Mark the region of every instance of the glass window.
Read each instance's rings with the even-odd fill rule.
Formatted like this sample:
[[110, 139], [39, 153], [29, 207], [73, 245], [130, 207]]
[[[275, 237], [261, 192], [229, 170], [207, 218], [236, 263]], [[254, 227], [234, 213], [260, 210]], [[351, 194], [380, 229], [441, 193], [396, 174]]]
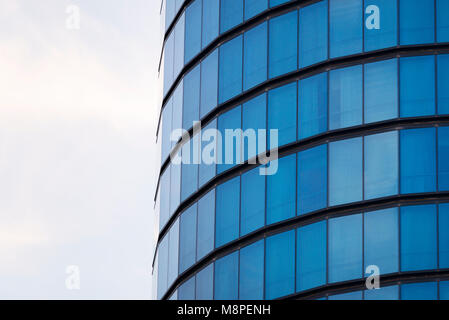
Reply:
[[168, 277], [168, 286], [171, 286], [173, 282], [174, 282], [178, 275], [179, 253], [179, 220], [178, 218], [172, 226], [169, 233], [169, 248]]
[[438, 191], [449, 191], [449, 127], [440, 127], [438, 130]]
[[192, 277], [181, 285], [178, 290], [178, 300], [195, 300], [195, 277]]
[[266, 299], [269, 300], [288, 295], [294, 293], [295, 279], [295, 230], [287, 232], [266, 238], [266, 262], [265, 279]]
[[239, 36], [225, 43], [220, 47], [219, 66], [219, 103], [226, 101], [242, 91], [242, 40], [243, 36]]
[[299, 139], [304, 139], [321, 133], [327, 131], [327, 119], [328, 91], [327, 93], [328, 80], [327, 73], [322, 73], [299, 81], [299, 96], [298, 125]]
[[175, 0], [175, 12], [178, 12], [180, 9], [185, 0]]
[[366, 64], [364, 67], [365, 68], [364, 81], [364, 98], [365, 104], [364, 108], [365, 116], [365, 123], [369, 123], [391, 119], [398, 117], [398, 60], [396, 59], [389, 60]]
[[396, 284], [395, 286], [382, 287], [379, 289], [369, 290], [365, 290], [364, 295], [364, 300], [398, 300], [399, 298], [399, 288]]
[[449, 204], [439, 204], [439, 218], [438, 222], [439, 226], [439, 268], [449, 268]]
[[218, 138], [216, 130], [217, 126], [217, 120], [215, 119], [206, 126], [206, 127], [202, 129], [201, 150], [199, 151], [202, 155], [200, 164], [199, 165], [199, 186], [200, 188], [212, 179], [216, 174], [216, 170], [217, 150], [210, 149], [217, 146], [217, 142]]
[[266, 150], [266, 134], [259, 134], [259, 130], [265, 130], [267, 126], [267, 95], [264, 93], [254, 98], [243, 104], [242, 116], [243, 126], [242, 130], [245, 132], [248, 130], [253, 130], [255, 131], [257, 143], [253, 142], [250, 145], [249, 138], [251, 136], [248, 131], [248, 138], [245, 139], [246, 135], [242, 138], [243, 150], [243, 160], [245, 161], [252, 158]]
[[424, 128], [422, 129], [416, 129], [402, 130], [400, 134], [401, 140], [400, 148], [401, 154], [400, 158], [401, 166], [401, 194], [411, 193], [432, 192], [436, 191], [436, 149], [435, 128]]
[[164, 88], [163, 92], [164, 96], [166, 95], [171, 86], [173, 82], [174, 74], [173, 76], [174, 60], [174, 32], [172, 32], [167, 40], [165, 44], [164, 53]]
[[384, 133], [366, 136], [365, 138], [364, 153], [364, 161], [365, 165], [364, 170], [364, 182], [365, 200], [394, 195], [398, 193], [398, 159], [399, 155], [398, 144], [398, 131], [392, 131]]
[[223, 33], [243, 22], [243, 0], [221, 0], [220, 21], [220, 32]]
[[219, 0], [207, 0], [203, 2], [203, 25], [202, 32], [203, 30], [202, 39], [202, 48], [204, 48], [211, 43], [214, 39], [218, 37], [219, 33]]
[[[198, 176], [199, 172], [198, 161], [199, 155], [199, 139], [197, 134], [196, 136], [182, 147], [182, 162], [183, 160], [181, 171], [181, 201], [183, 201], [189, 197], [193, 193], [198, 189]], [[198, 152], [198, 154], [194, 154], [194, 152]]]
[[240, 291], [239, 300], [263, 300], [264, 280], [264, 240], [261, 240], [240, 250], [240, 280], [239, 293]]
[[184, 77], [184, 90], [183, 113], [183, 129], [187, 130], [193, 127], [193, 122], [199, 120], [200, 89], [200, 65], [196, 67]]
[[205, 58], [201, 64], [201, 98], [200, 117], [201, 119], [211, 111], [217, 106], [218, 88], [218, 49], [211, 54], [206, 58]]
[[396, 208], [382, 210], [365, 213], [364, 222], [364, 256], [365, 270], [369, 265], [374, 265], [378, 266], [382, 275], [391, 273], [398, 272], [399, 256], [399, 236], [398, 209]]
[[449, 11], [449, 1], [447, 0], [436, 0], [437, 9], [436, 14], [437, 12], [437, 41], [440, 42], [449, 42], [449, 19], [447, 18], [447, 14]]
[[244, 60], [243, 83], [243, 90], [247, 90], [259, 84], [267, 79], [267, 23], [265, 22], [251, 29], [244, 34]]
[[197, 205], [196, 203], [190, 207], [181, 215], [180, 220], [180, 226], [179, 263], [179, 272], [180, 274], [186, 270], [195, 263], [196, 259], [196, 239], [197, 217]]
[[417, 44], [430, 43], [434, 42], [435, 38], [434, 32], [435, 20], [434, 6], [435, 2], [434, 0], [400, 0], [400, 41], [401, 45]]
[[449, 114], [449, 55], [447, 54], [445, 55], [441, 55], [437, 56], [438, 66], [438, 114]]
[[240, 176], [233, 179], [222, 184], [217, 187], [216, 212], [216, 237], [215, 246], [219, 247], [233, 240], [238, 238], [239, 234], [240, 199]]
[[242, 175], [241, 198], [241, 234], [242, 236], [250, 233], [264, 226], [265, 222], [265, 182], [266, 184], [265, 176], [259, 174], [259, 168], [256, 168]]
[[157, 289], [157, 293], [158, 299], [161, 299], [165, 293], [167, 289], [167, 279], [169, 262], [168, 251], [168, 236], [166, 236], [161, 242], [158, 249], [158, 274]]
[[295, 208], [296, 202], [295, 198], [296, 188], [296, 154], [285, 157], [278, 160], [278, 171], [273, 175], [267, 176], [267, 225], [271, 224], [291, 218], [295, 216]]
[[244, 13], [245, 20], [247, 20], [255, 16], [264, 11], [268, 8], [268, 0], [245, 0], [245, 6], [244, 4], [245, 10], [245, 15]]
[[326, 284], [326, 270], [327, 240], [327, 226], [326, 221], [322, 221], [298, 229], [297, 234], [297, 278], [296, 291], [301, 291]]
[[164, 227], [167, 222], [168, 222], [170, 213], [170, 167], [167, 167], [165, 171], [163, 173], [160, 179], [160, 188], [159, 192], [160, 196], [160, 216], [159, 220], [160, 230]]
[[324, 0], [308, 6], [304, 7], [299, 10], [299, 65], [301, 69], [327, 59], [328, 51], [328, 4], [327, 0]]
[[277, 6], [281, 4], [287, 3], [288, 2], [292, 0], [270, 0], [270, 8]]
[[435, 114], [435, 57], [433, 55], [428, 56], [401, 58], [400, 63], [400, 87], [401, 109], [401, 117], [409, 117], [431, 115]]
[[[242, 110], [241, 106], [239, 106], [219, 116], [218, 121], [218, 129], [221, 134], [222, 142], [222, 155], [221, 164], [217, 164], [217, 172], [221, 173], [241, 163], [242, 156], [241, 155], [241, 134], [239, 134], [239, 130], [241, 130], [241, 124]], [[230, 137], [227, 140], [227, 134]]]
[[[172, 123], [172, 131], [178, 129], [182, 129], [182, 124], [183, 118], [182, 120], [183, 106], [183, 80], [181, 80], [181, 81], [176, 88], [173, 94], [173, 102]], [[173, 140], [172, 142], [171, 140], [171, 148], [173, 149], [177, 142], [177, 140]], [[177, 138], [181, 138], [180, 135], [179, 137], [175, 137]], [[170, 134], [172, 133], [171, 131]]]
[[329, 219], [329, 283], [337, 282], [361, 278], [363, 267], [362, 262], [363, 258], [362, 235], [362, 215], [360, 214], [331, 219]]
[[330, 0], [330, 5], [329, 9], [330, 17], [330, 54], [331, 58], [358, 53], [362, 51], [363, 39], [362, 16], [363, 4], [363, 0], [355, 0], [351, 1], [343, 0]]
[[[397, 30], [398, 26], [397, 17], [397, 0], [365, 0], [365, 30], [364, 34], [365, 40], [365, 51], [370, 51], [395, 46], [397, 43]], [[373, 5], [378, 8], [372, 7]]]
[[215, 262], [215, 286], [214, 290], [215, 294], [215, 300], [238, 300], [238, 290], [239, 252], [237, 251], [220, 259]]
[[170, 217], [172, 216], [177, 209], [180, 203], [181, 180], [181, 165], [177, 164], [171, 164], [170, 169], [171, 170], [170, 175], [171, 182], [170, 183]]
[[270, 19], [269, 24], [269, 77], [273, 78], [286, 73], [293, 71], [297, 69], [297, 52], [298, 30], [298, 11], [294, 11], [284, 15]]
[[167, 159], [170, 153], [171, 149], [171, 141], [170, 137], [172, 130], [172, 115], [173, 101], [171, 97], [170, 99], [165, 106], [162, 112], [162, 139], [161, 146], [162, 148], [161, 153], [161, 157], [162, 163]]
[[327, 203], [327, 144], [303, 151], [298, 153], [298, 215], [309, 213], [326, 207]]
[[401, 207], [401, 271], [408, 271], [432, 269], [437, 268], [437, 239], [436, 234], [437, 228], [436, 205], [421, 205], [417, 206]]
[[215, 190], [212, 190], [202, 198], [198, 202], [198, 215], [197, 238], [197, 260], [200, 260], [214, 249], [214, 241], [215, 207]]
[[438, 300], [437, 289], [437, 282], [426, 282], [424, 283], [419, 283], [401, 284], [401, 300]]
[[175, 9], [175, 0], [166, 0], [165, 3], [166, 3], [165, 12], [165, 29], [167, 30], [174, 18], [176, 12]]
[[195, 0], [186, 10], [185, 15], [186, 19], [185, 26], [185, 58], [184, 60], [186, 64], [197, 54], [201, 51], [201, 34], [202, 24], [201, 26], [202, 18], [202, 0]]
[[182, 69], [184, 65], [184, 53], [185, 43], [184, 45], [185, 37], [185, 15], [183, 14], [179, 19], [175, 26], [174, 31], [175, 42], [174, 57], [174, 63], [173, 74], [174, 80], [178, 76]]
[[330, 120], [329, 126], [331, 130], [343, 128], [362, 124], [363, 116], [363, 72], [361, 64], [356, 66], [334, 70], [330, 72], [329, 114]]
[[442, 300], [449, 300], [449, 281], [440, 281], [439, 284], [439, 299]]
[[279, 146], [281, 146], [295, 141], [297, 132], [296, 128], [297, 110], [297, 83], [295, 82], [269, 91], [268, 96], [268, 129], [277, 129], [278, 131]]
[[363, 188], [362, 167], [363, 167], [362, 154], [362, 138], [353, 138], [355, 139], [344, 140], [336, 142], [330, 143], [329, 148], [329, 205], [333, 206], [362, 200], [363, 196], [362, 192]]
[[347, 300], [362, 300], [362, 291], [358, 291], [354, 292], [350, 292], [336, 295], [329, 296], [329, 300], [338, 300], [342, 301]]
[[215, 265], [211, 264], [199, 272], [196, 276], [196, 300], [212, 300], [213, 298], [213, 287], [214, 289], [213, 280], [213, 274], [214, 266]]

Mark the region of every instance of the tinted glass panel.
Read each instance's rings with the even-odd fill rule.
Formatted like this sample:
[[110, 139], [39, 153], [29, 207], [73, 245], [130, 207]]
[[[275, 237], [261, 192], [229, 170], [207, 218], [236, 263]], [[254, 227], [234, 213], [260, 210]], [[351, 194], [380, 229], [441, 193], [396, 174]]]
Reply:
[[248, 31], [244, 35], [244, 62], [243, 85], [243, 89], [247, 90], [264, 81], [267, 79], [267, 23], [262, 23], [262, 24]]
[[200, 91], [200, 78], [201, 74], [200, 69], [200, 65], [199, 65], [186, 75], [184, 79], [184, 92], [183, 115], [183, 128], [187, 130], [193, 126], [193, 122], [199, 120]]
[[431, 43], [435, 41], [434, 29], [435, 23], [434, 0], [400, 0], [400, 43], [403, 45], [414, 44]]
[[264, 271], [264, 239], [257, 242], [240, 250], [240, 284], [239, 288], [240, 294], [240, 300], [259, 300], [263, 299]]
[[169, 235], [169, 254], [168, 275], [168, 287], [172, 284], [178, 275], [179, 253], [179, 218], [173, 225], [170, 230]]
[[227, 42], [220, 47], [219, 70], [219, 104], [238, 94], [242, 91], [242, 47], [242, 36], [238, 36], [232, 40]]
[[297, 98], [297, 84], [295, 82], [269, 91], [268, 96], [268, 129], [274, 129], [278, 130], [279, 146], [287, 144], [296, 140]]
[[365, 290], [364, 295], [364, 300], [398, 300], [399, 298], [399, 287], [397, 286], [390, 286], [388, 287], [381, 287], [380, 289], [370, 290]]
[[174, 65], [173, 74], [174, 80], [178, 76], [184, 65], [184, 54], [185, 42], [184, 44], [185, 38], [185, 15], [183, 14], [180, 18], [175, 26], [174, 33], [175, 40], [174, 59]]
[[220, 31], [222, 33], [230, 29], [243, 22], [243, 0], [221, 0]]
[[329, 10], [330, 16], [330, 54], [331, 58], [358, 53], [362, 51], [363, 36], [362, 21], [363, 0], [354, 0], [350, 1], [344, 0], [330, 0], [330, 6]]
[[197, 165], [199, 158], [199, 140], [197, 134], [189, 143], [185, 144], [182, 148], [182, 154], [183, 162], [181, 172], [181, 202], [188, 198], [191, 194], [197, 190], [198, 184], [198, 165]]
[[217, 147], [218, 135], [216, 130], [217, 124], [217, 120], [215, 119], [210, 123], [206, 127], [202, 129], [201, 150], [198, 152], [201, 153], [201, 162], [199, 165], [199, 187], [201, 187], [215, 176], [216, 173], [217, 151], [213, 149]]
[[237, 177], [217, 187], [216, 220], [216, 247], [218, 247], [239, 237], [239, 233], [240, 197], [240, 177]]
[[185, 30], [185, 63], [189, 62], [201, 49], [201, 31], [202, 27], [201, 23], [202, 19], [202, 0], [195, 0], [186, 10], [185, 17], [186, 21]]
[[365, 51], [370, 51], [393, 46], [397, 44], [397, 0], [365, 0]]
[[196, 276], [196, 300], [212, 300], [213, 298], [213, 272], [214, 268], [213, 264], [211, 264], [199, 272]]
[[449, 114], [449, 55], [437, 55], [438, 67], [438, 114]]
[[438, 179], [439, 191], [449, 191], [449, 127], [440, 127], [438, 130]]
[[265, 222], [265, 176], [259, 174], [259, 168], [256, 168], [242, 175], [241, 198], [241, 235], [245, 235], [264, 226]]
[[197, 204], [195, 203], [182, 214], [180, 220], [180, 238], [179, 269], [179, 273], [183, 272], [196, 262], [196, 236], [197, 214]]
[[206, 58], [201, 64], [201, 97], [200, 118], [202, 118], [217, 106], [218, 86], [218, 50], [216, 50]]
[[238, 264], [239, 256], [239, 252], [237, 251], [220, 259], [216, 261], [215, 266], [215, 300], [238, 300], [238, 275], [239, 269]]
[[331, 300], [342, 300], [340, 301], [347, 300], [362, 300], [362, 291], [358, 291], [354, 292], [349, 292], [347, 293], [330, 296], [329, 297], [328, 299]]
[[245, 20], [249, 19], [262, 12], [268, 8], [268, 0], [245, 0], [245, 12], [244, 17], [245, 15]]
[[[252, 158], [266, 150], [266, 134], [259, 134], [259, 130], [264, 130], [267, 126], [267, 96], [265, 93], [243, 104], [242, 118], [243, 124], [242, 130], [246, 133], [248, 133], [248, 136], [245, 134], [242, 141], [244, 150], [243, 151], [243, 160], [247, 160]], [[249, 143], [251, 135], [247, 130], [248, 129], [256, 135], [257, 142]]]
[[198, 219], [197, 234], [197, 260], [199, 260], [213, 250], [214, 246], [214, 234], [215, 212], [215, 190], [212, 190], [206, 195], [198, 201]]
[[439, 218], [438, 222], [439, 226], [439, 268], [449, 268], [449, 204], [439, 204]]
[[181, 285], [178, 290], [178, 300], [194, 300], [195, 298], [195, 277], [192, 277], [192, 278], [188, 280]]
[[202, 31], [203, 29], [202, 42], [202, 48], [204, 48], [214, 39], [218, 36], [219, 32], [219, 4], [220, 0], [207, 0], [203, 2], [203, 26]]
[[437, 300], [438, 296], [437, 295], [437, 282], [428, 282], [426, 283], [417, 283], [405, 284], [401, 285], [401, 300]]
[[217, 172], [220, 173], [225, 171], [233, 167], [237, 164], [240, 164], [242, 159], [241, 150], [241, 134], [239, 134], [239, 130], [241, 130], [241, 124], [242, 110], [240, 106], [239, 106], [223, 114], [218, 118], [218, 129], [221, 134], [222, 142], [222, 155], [221, 164], [217, 164]]
[[439, 284], [439, 299], [442, 300], [449, 300], [449, 281], [440, 281]]
[[447, 17], [447, 13], [449, 12], [449, 1], [447, 0], [436, 0], [437, 10], [437, 41], [440, 42], [449, 42], [449, 21]]

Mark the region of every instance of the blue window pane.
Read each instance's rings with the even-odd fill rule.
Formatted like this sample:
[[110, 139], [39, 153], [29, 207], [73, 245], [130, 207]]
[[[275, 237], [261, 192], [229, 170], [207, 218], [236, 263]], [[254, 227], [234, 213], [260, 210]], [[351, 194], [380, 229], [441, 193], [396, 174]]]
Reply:
[[295, 202], [296, 184], [296, 154], [279, 159], [278, 164], [278, 170], [275, 175], [267, 176], [267, 225], [271, 224], [291, 218], [295, 216], [295, 208], [296, 200]]
[[178, 76], [182, 69], [184, 65], [184, 54], [185, 42], [184, 44], [185, 38], [185, 15], [183, 14], [179, 19], [174, 29], [175, 44], [174, 51], [174, 63], [173, 74], [174, 80]]
[[162, 147], [161, 154], [161, 159], [162, 163], [166, 160], [170, 153], [171, 149], [171, 141], [170, 136], [172, 132], [172, 115], [173, 101], [174, 100], [170, 99], [165, 106], [162, 112], [162, 135], [161, 140], [162, 138], [161, 147]]
[[369, 123], [374, 122], [391, 119], [398, 117], [398, 60], [396, 59], [389, 60], [366, 64], [364, 67], [365, 69], [364, 89], [365, 94], [364, 98], [365, 104], [364, 108], [365, 116], [365, 123]]
[[215, 266], [215, 290], [214, 288], [215, 296], [215, 300], [238, 300], [238, 288], [239, 256], [239, 252], [237, 251], [216, 261]]
[[215, 265], [211, 264], [199, 272], [196, 276], [196, 300], [212, 300], [213, 298], [213, 276], [214, 266]]
[[206, 58], [201, 64], [201, 98], [200, 117], [201, 119], [211, 111], [217, 106], [218, 90], [218, 50], [216, 50]]
[[164, 172], [161, 177], [160, 180], [160, 188], [159, 192], [160, 196], [160, 217], [159, 222], [160, 230], [164, 227], [167, 222], [168, 222], [170, 214], [170, 167], [168, 167]]
[[437, 239], [436, 234], [437, 228], [436, 205], [421, 205], [419, 206], [410, 206], [401, 208], [401, 271], [408, 271], [434, 269], [437, 267]]
[[401, 58], [400, 63], [400, 88], [401, 110], [401, 117], [409, 117], [431, 115], [435, 114], [435, 56], [430, 56], [413, 57], [405, 58]]
[[330, 71], [330, 89], [329, 102], [329, 113], [330, 121], [329, 126], [331, 130], [343, 128], [358, 125], [362, 123], [363, 117], [363, 73], [362, 66], [356, 66]]
[[201, 31], [202, 27], [201, 23], [202, 19], [202, 0], [196, 0], [186, 9], [185, 18], [185, 58], [184, 60], [187, 64], [196, 54], [200, 52], [201, 48]]
[[314, 4], [301, 8], [299, 12], [299, 63], [300, 69], [316, 63], [327, 59], [328, 49], [328, 4], [327, 0], [325, 0]]
[[252, 232], [264, 226], [265, 222], [265, 176], [259, 174], [259, 168], [256, 168], [242, 175], [241, 198], [241, 234], [242, 236]]
[[362, 51], [363, 35], [362, 23], [363, 1], [359, 0], [348, 1], [346, 0], [330, 0], [330, 6], [329, 10], [330, 16], [330, 54], [331, 58], [358, 53]]
[[186, 270], [195, 263], [196, 259], [196, 236], [197, 214], [197, 204], [195, 203], [182, 214], [180, 220], [180, 228], [179, 263], [179, 272], [180, 274]]
[[449, 204], [439, 204], [439, 218], [438, 222], [439, 226], [439, 268], [449, 268]]
[[201, 74], [200, 69], [200, 65], [199, 65], [186, 75], [184, 79], [184, 86], [183, 115], [183, 128], [186, 130], [190, 129], [193, 125], [193, 122], [199, 120], [200, 91], [200, 78]]
[[365, 138], [365, 157], [364, 155], [365, 166], [364, 170], [365, 176], [364, 182], [365, 188], [365, 200], [394, 195], [398, 193], [398, 175], [399, 177], [398, 162], [399, 153], [398, 146], [398, 131], [393, 131], [384, 133], [367, 136]]
[[329, 282], [333, 283], [334, 282], [344, 281], [352, 279], [357, 279], [362, 277], [362, 271], [363, 267], [362, 262], [363, 258], [362, 235], [362, 214], [357, 214], [329, 220]]
[[[183, 103], [183, 96], [184, 98], [183, 91], [183, 80], [181, 80], [181, 81], [176, 88], [173, 94], [173, 101], [172, 128], [172, 132], [175, 130], [182, 129], [182, 125]], [[176, 145], [177, 141], [182, 136], [176, 136], [171, 142], [171, 147], [172, 149]]]
[[208, 0], [203, 2], [203, 26], [202, 31], [203, 29], [202, 40], [202, 48], [204, 48], [213, 40], [219, 35], [219, 0]]
[[171, 179], [170, 186], [170, 217], [172, 216], [177, 209], [180, 203], [181, 180], [181, 170], [182, 168], [180, 164], [171, 164], [170, 169], [170, 181]]
[[167, 40], [165, 44], [164, 53], [164, 88], [163, 92], [164, 96], [166, 95], [172, 84], [174, 79], [173, 71], [174, 65], [174, 33], [172, 32]]
[[437, 291], [437, 282], [427, 282], [425, 283], [417, 283], [405, 284], [401, 285], [401, 300], [438, 300]]
[[297, 232], [297, 277], [296, 292], [301, 291], [320, 286], [325, 284], [326, 280], [326, 266], [327, 244], [327, 228], [326, 221], [313, 224], [299, 228]]
[[447, 14], [449, 11], [449, 0], [436, 0], [437, 10], [437, 41], [440, 42], [449, 42], [449, 21], [447, 18]]
[[317, 147], [303, 151], [298, 153], [298, 207], [299, 215], [309, 213], [326, 207], [327, 203], [327, 145], [322, 145]]
[[364, 300], [398, 300], [399, 298], [399, 288], [396, 284], [396, 286], [382, 287], [379, 289], [369, 290], [365, 290], [364, 295]]
[[442, 300], [449, 300], [449, 281], [440, 281], [439, 284], [439, 299]]
[[240, 207], [239, 209], [240, 201], [239, 202], [240, 194], [240, 176], [222, 184], [217, 187], [216, 212], [216, 237], [215, 246], [219, 247], [239, 237], [239, 223]]
[[242, 110], [241, 106], [239, 106], [219, 116], [218, 121], [218, 129], [221, 134], [222, 141], [221, 146], [222, 144], [222, 155], [221, 164], [217, 164], [217, 172], [221, 173], [233, 167], [237, 164], [240, 164], [242, 159], [241, 152], [241, 134], [239, 134], [239, 130], [241, 130], [241, 124]]
[[327, 73], [323, 73], [312, 77], [299, 81], [299, 98], [298, 125], [299, 139], [307, 138], [326, 131], [327, 129], [327, 114], [328, 94], [327, 90], [328, 80]]
[[242, 36], [239, 36], [222, 45], [220, 48], [219, 79], [219, 104], [238, 94], [242, 91], [242, 47]]
[[244, 13], [245, 20], [247, 20], [255, 16], [264, 11], [268, 8], [268, 0], [245, 0], [245, 15]]
[[244, 33], [244, 60], [243, 83], [243, 89], [247, 90], [259, 84], [267, 79], [267, 23], [266, 22]]
[[214, 239], [215, 207], [215, 190], [212, 190], [206, 195], [198, 201], [198, 219], [197, 234], [197, 260], [199, 260], [209, 253], [214, 249]]
[[223, 33], [243, 22], [243, 0], [221, 0], [220, 21], [220, 32]]
[[179, 218], [173, 225], [170, 230], [169, 235], [169, 251], [168, 274], [168, 286], [171, 286], [174, 281], [178, 276], [179, 254]]
[[158, 249], [158, 262], [157, 295], [158, 299], [161, 299], [165, 293], [167, 289], [167, 279], [169, 262], [168, 251], [168, 245], [169, 243], [167, 235], [161, 242]]
[[292, 0], [270, 0], [270, 8], [277, 6], [281, 4], [287, 3], [288, 2]]
[[263, 300], [264, 278], [264, 239], [257, 242], [240, 250], [240, 282], [239, 291], [240, 293], [239, 300]]
[[[365, 0], [365, 33], [364, 31], [365, 39], [365, 51], [370, 51], [394, 46], [398, 43], [397, 34], [398, 23], [397, 20], [397, 0]], [[371, 8], [372, 5], [377, 6], [377, 8]]]
[[273, 78], [297, 69], [297, 52], [298, 30], [298, 11], [294, 11], [287, 14], [274, 18], [270, 19], [269, 24], [269, 77]]
[[189, 197], [193, 193], [198, 189], [198, 179], [199, 169], [198, 165], [199, 151], [200, 148], [198, 134], [195, 137], [182, 147], [182, 162], [183, 160], [181, 171], [181, 201], [183, 201]]
[[357, 291], [355, 292], [350, 292], [336, 295], [330, 296], [329, 295], [329, 300], [342, 300], [340, 301], [347, 300], [362, 300], [362, 291]]
[[336, 142], [330, 143], [329, 148], [329, 205], [333, 206], [362, 200], [363, 179], [362, 178], [363, 153], [362, 138], [353, 138], [355, 139], [344, 140]]
[[206, 127], [202, 129], [202, 135], [201, 148], [200, 152], [202, 156], [201, 158], [201, 162], [199, 165], [199, 186], [200, 188], [205, 184], [211, 180], [216, 174], [216, 168], [217, 152], [216, 150], [218, 137], [216, 129], [217, 127], [217, 120], [215, 119], [210, 123]]
[[259, 134], [259, 130], [265, 130], [267, 126], [267, 96], [264, 92], [264, 94], [258, 96], [243, 104], [242, 117], [243, 126], [242, 130], [246, 133], [248, 129], [255, 131], [257, 143], [250, 143], [250, 134], [247, 139], [245, 134], [242, 141], [243, 145], [243, 160], [245, 161], [252, 158], [266, 150], [266, 134]]
[[401, 163], [401, 194], [409, 193], [432, 192], [436, 191], [436, 141], [435, 134], [436, 130], [433, 128], [426, 128], [422, 129], [417, 129], [403, 130], [400, 134], [401, 140], [400, 155]]
[[184, 2], [184, 0], [175, 0], [175, 12], [178, 12], [179, 11], [181, 7]]
[[449, 114], [449, 55], [437, 55], [438, 67], [438, 114]]
[[192, 278], [188, 280], [181, 285], [178, 290], [178, 300], [195, 300], [195, 277], [192, 277]]
[[166, 3], [165, 12], [165, 29], [167, 30], [173, 20], [176, 13], [175, 8], [175, 0], [166, 0], [165, 3]]
[[295, 280], [295, 232], [294, 230], [266, 238], [266, 260], [265, 281], [266, 299], [269, 300], [284, 296], [294, 292]]
[[398, 209], [396, 208], [382, 210], [366, 213], [364, 219], [364, 254], [365, 270], [369, 265], [374, 265], [378, 266], [382, 275], [397, 272], [399, 268], [399, 236]]
[[438, 130], [438, 191], [449, 191], [449, 127], [440, 127]]
[[295, 141], [297, 132], [296, 128], [297, 110], [297, 83], [295, 82], [269, 91], [268, 96], [268, 129], [273, 129], [278, 130], [279, 146], [281, 146]]
[[435, 41], [434, 29], [435, 23], [434, 0], [400, 0], [400, 43], [403, 45], [416, 44], [431, 43]]

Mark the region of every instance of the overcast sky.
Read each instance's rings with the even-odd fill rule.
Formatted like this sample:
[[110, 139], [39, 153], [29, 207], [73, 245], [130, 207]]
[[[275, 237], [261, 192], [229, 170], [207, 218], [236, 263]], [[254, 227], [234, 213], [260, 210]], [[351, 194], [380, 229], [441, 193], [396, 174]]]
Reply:
[[[161, 42], [160, 0], [0, 0], [0, 299], [80, 299], [148, 299], [152, 297], [151, 266], [156, 229], [154, 223], [153, 198], [160, 161], [160, 150], [155, 144], [155, 133], [160, 103], [160, 84], [157, 71]], [[66, 285], [66, 266], [79, 266], [81, 290], [67, 290]], [[66, 29], [67, 8], [72, 3], [80, 8], [80, 30]]]

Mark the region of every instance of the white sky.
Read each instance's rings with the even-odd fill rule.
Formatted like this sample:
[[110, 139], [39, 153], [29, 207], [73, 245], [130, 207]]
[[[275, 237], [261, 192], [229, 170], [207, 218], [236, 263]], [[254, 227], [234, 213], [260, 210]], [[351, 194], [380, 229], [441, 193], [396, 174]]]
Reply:
[[[154, 144], [161, 89], [157, 71], [162, 35], [162, 24], [159, 14], [161, 0], [0, 0], [0, 299], [148, 299], [152, 297], [151, 265], [156, 228], [154, 223], [153, 198], [160, 161], [159, 147]], [[79, 5], [81, 17], [80, 31], [66, 29], [66, 9], [69, 4]], [[80, 266], [81, 290], [67, 290], [65, 283], [68, 265]]]

